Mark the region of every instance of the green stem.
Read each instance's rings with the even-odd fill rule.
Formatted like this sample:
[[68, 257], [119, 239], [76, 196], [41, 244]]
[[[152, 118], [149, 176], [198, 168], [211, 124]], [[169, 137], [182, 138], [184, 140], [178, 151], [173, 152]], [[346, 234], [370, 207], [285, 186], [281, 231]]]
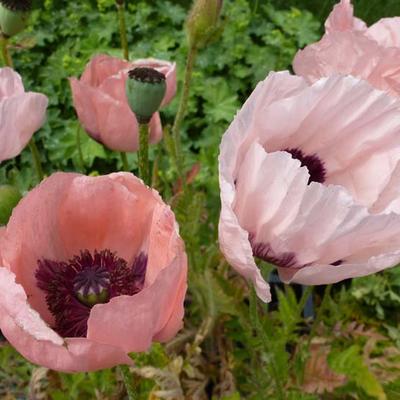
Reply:
[[8, 49], [8, 39], [3, 36], [1, 36], [1, 44], [2, 54], [4, 65], [9, 67], [12, 68], [13, 68], [13, 64], [11, 56]]
[[258, 9], [259, 5], [259, 0], [255, 0], [254, 8], [253, 9], [253, 13], [254, 15], [257, 14]]
[[181, 139], [180, 135], [181, 125], [183, 121], [186, 111], [188, 103], [189, 97], [190, 87], [193, 69], [195, 62], [197, 54], [197, 46], [191, 46], [188, 52], [185, 70], [183, 88], [179, 106], [175, 119], [172, 130], [172, 134], [175, 148], [176, 161], [178, 168], [178, 173], [180, 174], [184, 185], [185, 181], [182, 160]]
[[128, 396], [129, 400], [135, 400], [136, 398], [133, 382], [133, 378], [128, 366], [124, 365], [120, 365], [119, 368], [123, 378], [124, 383]]
[[121, 46], [123, 50], [123, 55], [126, 60], [129, 60], [129, 52], [127, 36], [126, 24], [125, 15], [125, 9], [124, 2], [121, 4], [117, 2], [118, 15], [119, 23], [120, 36]]
[[149, 157], [149, 131], [148, 124], [141, 123], [139, 126], [139, 153], [138, 151], [139, 174], [140, 178], [148, 185], [150, 185]]
[[81, 146], [81, 136], [80, 138], [81, 126], [79, 122], [78, 123], [76, 131], [76, 140], [78, 152], [78, 157], [81, 171], [84, 172], [85, 170], [85, 166], [82, 149]]
[[39, 151], [38, 150], [34, 140], [32, 136], [31, 142], [30, 140], [29, 145], [32, 155], [32, 157], [34, 165], [39, 181], [40, 181], [44, 178], [44, 174], [41, 163]]
[[123, 166], [124, 171], [129, 171], [130, 169], [129, 170], [129, 165], [126, 153], [124, 152], [122, 152], [120, 153]]
[[[263, 345], [266, 352], [271, 352], [269, 341], [261, 322], [259, 316], [257, 305], [258, 299], [254, 287], [251, 287], [250, 292], [249, 300], [250, 312], [250, 320], [255, 330], [257, 335], [261, 340]], [[270, 370], [274, 380], [275, 384], [277, 400], [284, 400], [285, 397], [278, 371], [276, 370], [274, 360], [269, 363]]]

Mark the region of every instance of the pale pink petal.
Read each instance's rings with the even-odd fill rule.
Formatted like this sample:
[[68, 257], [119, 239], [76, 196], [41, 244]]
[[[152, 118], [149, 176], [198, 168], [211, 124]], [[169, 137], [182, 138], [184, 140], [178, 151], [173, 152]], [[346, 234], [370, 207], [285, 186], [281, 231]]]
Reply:
[[376, 273], [400, 263], [400, 253], [399, 251], [387, 254], [383, 254], [370, 258], [367, 262], [357, 263], [344, 263], [338, 266], [330, 265], [314, 265], [300, 269], [278, 269], [281, 280], [287, 283], [295, 282], [300, 284], [309, 285], [331, 284], [346, 279], [365, 276]]
[[41, 94], [29, 92], [5, 98], [0, 101], [0, 118], [1, 122], [0, 131], [0, 162], [6, 159], [12, 158], [18, 155], [28, 143], [33, 135], [43, 124], [45, 120], [48, 101], [47, 97]]
[[130, 358], [120, 348], [98, 343], [85, 339], [69, 339], [65, 341], [45, 323], [37, 312], [29, 306], [24, 289], [19, 284], [15, 283], [15, 275], [5, 268], [0, 267], [0, 328], [7, 339], [22, 355], [32, 362], [55, 370], [69, 372], [89, 371], [112, 367], [119, 364], [132, 364]]
[[21, 76], [11, 68], [7, 67], [3, 67], [5, 68], [0, 68], [0, 101], [8, 97], [24, 93], [24, 87], [22, 81]]
[[367, 29], [366, 35], [370, 38], [374, 39], [378, 42], [380, 46], [387, 47], [400, 47], [400, 17], [395, 17], [391, 18], [384, 18], [379, 21]]
[[[248, 129], [252, 132], [258, 132], [258, 140], [269, 152], [300, 147], [304, 153], [310, 155], [316, 154], [323, 162], [326, 169], [326, 183], [342, 184], [352, 190], [355, 197], [361, 204], [372, 205], [390, 177], [396, 163], [397, 158], [395, 149], [399, 146], [398, 136], [400, 131], [400, 104], [396, 98], [388, 96], [383, 92], [376, 90], [366, 82], [350, 77], [337, 76], [318, 81], [297, 95], [280, 100], [259, 110]], [[377, 185], [373, 179], [369, 179], [373, 166], [378, 166], [377, 174], [381, 174], [382, 186]], [[378, 153], [382, 155], [381, 159], [387, 158], [388, 164], [379, 162]], [[358, 185], [350, 185], [355, 175], [359, 181]], [[288, 110], [291, 110], [291, 118], [287, 118]], [[239, 156], [246, 150], [241, 149]]]
[[[258, 84], [255, 90], [245, 104], [225, 134], [222, 140], [219, 160], [220, 166], [220, 185], [222, 206], [219, 227], [219, 239], [221, 249], [230, 264], [241, 274], [254, 283], [258, 296], [264, 301], [270, 301], [270, 293], [268, 284], [266, 283], [253, 259], [252, 250], [248, 238], [248, 232], [241, 227], [233, 208], [233, 204], [235, 196], [235, 187], [234, 176], [247, 150], [258, 133], [256, 129], [252, 129], [252, 120], [261, 107], [270, 104], [279, 99], [298, 93], [307, 86], [303, 79], [291, 75], [285, 72], [270, 74], [266, 80]], [[250, 133], [246, 130], [250, 125]]]
[[367, 28], [365, 23], [361, 20], [353, 16], [353, 6], [350, 0], [342, 0], [337, 4], [335, 5], [332, 11], [328, 17], [325, 23], [325, 28], [327, 33], [330, 33], [338, 31], [355, 30], [363, 31]]

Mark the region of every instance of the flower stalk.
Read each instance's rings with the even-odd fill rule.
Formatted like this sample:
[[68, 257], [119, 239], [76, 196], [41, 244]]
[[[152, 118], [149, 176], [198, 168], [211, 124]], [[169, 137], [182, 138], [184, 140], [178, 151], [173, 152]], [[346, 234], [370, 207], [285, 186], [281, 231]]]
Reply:
[[120, 35], [121, 46], [123, 51], [123, 57], [127, 60], [129, 60], [129, 50], [127, 36], [126, 24], [125, 11], [125, 5], [123, 0], [117, 0], [116, 3], [117, 8], [118, 12], [119, 25]]
[[135, 400], [136, 398], [134, 387], [132, 380], [132, 375], [128, 366], [122, 364], [119, 368], [121, 373], [128, 397], [129, 400]]
[[149, 129], [148, 124], [143, 123], [139, 125], [139, 150], [138, 154], [139, 170], [139, 176], [147, 185], [151, 185], [150, 179], [149, 156]]
[[31, 151], [34, 167], [39, 181], [43, 180], [44, 176], [44, 174], [40, 158], [40, 155], [37, 147], [33, 138], [32, 138], [30, 142], [29, 143], [29, 147]]
[[3, 35], [2, 34], [0, 39], [1, 41], [1, 46], [3, 61], [4, 65], [9, 67], [12, 68], [13, 68], [13, 64], [11, 56], [8, 49], [8, 39]]
[[178, 111], [175, 118], [172, 130], [172, 134], [174, 145], [175, 154], [178, 173], [182, 173], [181, 174], [182, 181], [184, 185], [186, 180], [183, 173], [183, 159], [181, 141], [181, 125], [185, 116], [187, 108], [188, 103], [193, 70], [197, 54], [197, 47], [193, 44], [189, 49], [185, 69], [184, 80], [182, 92], [180, 101]]

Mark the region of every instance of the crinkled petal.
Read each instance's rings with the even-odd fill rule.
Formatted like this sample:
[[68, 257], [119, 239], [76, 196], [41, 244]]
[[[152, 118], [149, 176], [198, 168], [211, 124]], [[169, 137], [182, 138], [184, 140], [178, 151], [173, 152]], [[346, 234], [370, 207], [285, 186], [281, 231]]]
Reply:
[[328, 17], [325, 23], [325, 28], [327, 33], [330, 33], [338, 31], [365, 31], [367, 28], [366, 24], [360, 19], [353, 17], [353, 6], [350, 0], [342, 0], [337, 4], [335, 5], [332, 11]]
[[384, 18], [380, 20], [376, 23], [369, 27], [366, 33], [367, 36], [377, 41], [380, 46], [387, 47], [400, 47], [400, 17], [395, 17], [391, 18]]

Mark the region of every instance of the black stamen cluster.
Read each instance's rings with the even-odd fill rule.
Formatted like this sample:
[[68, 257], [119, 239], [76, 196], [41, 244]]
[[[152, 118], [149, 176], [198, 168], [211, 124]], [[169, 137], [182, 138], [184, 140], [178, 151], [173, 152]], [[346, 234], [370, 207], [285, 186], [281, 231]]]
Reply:
[[146, 67], [138, 67], [129, 71], [128, 74], [129, 78], [142, 82], [151, 83], [155, 84], [156, 83], [160, 83], [165, 81], [165, 75], [155, 69]]
[[31, 10], [32, 8], [32, 0], [0, 0], [0, 4], [1, 4], [6, 8], [12, 11], [18, 11], [27, 12]]

